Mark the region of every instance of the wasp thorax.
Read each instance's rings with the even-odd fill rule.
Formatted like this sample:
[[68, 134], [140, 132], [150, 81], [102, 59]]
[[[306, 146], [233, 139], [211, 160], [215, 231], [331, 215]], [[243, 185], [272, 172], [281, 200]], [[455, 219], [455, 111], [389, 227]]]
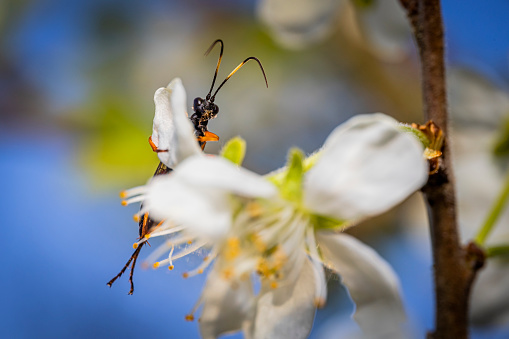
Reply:
[[219, 107], [212, 101], [214, 100], [204, 99], [198, 97], [194, 99], [193, 105], [193, 109], [198, 116], [198, 117], [202, 122], [210, 120], [215, 118], [219, 111]]
[[204, 109], [205, 113], [205, 115], [208, 120], [213, 119], [216, 117], [219, 111], [219, 107], [215, 104], [213, 103], [209, 103], [209, 105], [206, 105]]

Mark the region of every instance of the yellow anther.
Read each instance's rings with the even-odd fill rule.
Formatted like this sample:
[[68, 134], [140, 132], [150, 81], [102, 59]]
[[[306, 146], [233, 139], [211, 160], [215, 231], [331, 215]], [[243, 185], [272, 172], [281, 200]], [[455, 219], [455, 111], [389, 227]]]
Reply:
[[229, 280], [233, 275], [233, 270], [231, 269], [226, 269], [223, 271], [223, 275], [225, 279]]
[[123, 206], [127, 206], [128, 205], [127, 201], [123, 200], [121, 202], [122, 207]]
[[240, 241], [238, 238], [232, 237], [227, 240], [227, 243], [225, 251], [225, 256], [227, 260], [232, 260], [236, 258], [240, 253]]
[[133, 217], [133, 218], [135, 222], [139, 222], [140, 220], [140, 219], [139, 215], [135, 214]]
[[185, 320], [188, 321], [194, 321], [194, 316], [193, 314], [189, 314], [185, 316]]
[[173, 270], [174, 269], [174, 265], [170, 265], [168, 268], [169, 270]]
[[127, 191], [123, 190], [124, 191], [121, 191], [119, 195], [122, 199], [127, 197]]
[[133, 249], [137, 249], [139, 245], [137, 244], [139, 243], [134, 243], [133, 245]]
[[258, 234], [252, 234], [251, 237], [251, 239], [256, 248], [258, 252], [262, 253], [266, 251], [267, 250], [267, 246], [266, 245]]
[[281, 269], [283, 267], [287, 260], [287, 256], [286, 255], [282, 250], [278, 249], [276, 253], [274, 255], [274, 269], [277, 270]]
[[192, 244], [192, 242], [194, 241], [190, 240], [186, 243], [191, 244]]
[[208, 255], [204, 257], [203, 260], [204, 261], [208, 261], [210, 259], [210, 255], [209, 257]]
[[158, 262], [156, 262], [151, 266], [155, 269], [157, 269], [160, 265], [160, 263]]
[[428, 159], [434, 159], [440, 157], [442, 154], [442, 152], [440, 151], [428, 148], [426, 148], [424, 152], [424, 156]]
[[276, 289], [278, 287], [278, 283], [274, 281], [273, 280], [270, 284], [270, 288], [272, 289]]
[[202, 274], [203, 273], [203, 269], [199, 269], [198, 272], [198, 274]]
[[269, 274], [269, 267], [265, 259], [260, 258], [257, 267], [257, 273], [262, 276], [268, 276]]
[[148, 232], [147, 235], [146, 233], [144, 237], [148, 240], [151, 236]]
[[250, 217], [254, 218], [258, 217], [262, 214], [263, 210], [261, 205], [257, 202], [250, 202], [246, 205], [246, 209]]
[[182, 274], [183, 278], [188, 278], [189, 276], [190, 275], [186, 272]]

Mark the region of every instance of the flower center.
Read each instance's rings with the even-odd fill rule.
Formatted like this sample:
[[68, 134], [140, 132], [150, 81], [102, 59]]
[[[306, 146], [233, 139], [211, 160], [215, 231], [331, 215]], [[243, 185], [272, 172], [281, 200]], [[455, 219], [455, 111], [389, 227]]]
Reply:
[[279, 202], [256, 200], [246, 202], [234, 218], [232, 228], [233, 236], [226, 240], [225, 244], [220, 253], [220, 257], [224, 259], [219, 264], [225, 278], [240, 278], [256, 272], [263, 282], [268, 282], [270, 287], [275, 288], [288, 281], [292, 281], [300, 271], [293, 270], [294, 264], [300, 265], [306, 257], [305, 247], [307, 229], [312, 227], [310, 223], [311, 218], [308, 213], [298, 208], [294, 204], [281, 199]]

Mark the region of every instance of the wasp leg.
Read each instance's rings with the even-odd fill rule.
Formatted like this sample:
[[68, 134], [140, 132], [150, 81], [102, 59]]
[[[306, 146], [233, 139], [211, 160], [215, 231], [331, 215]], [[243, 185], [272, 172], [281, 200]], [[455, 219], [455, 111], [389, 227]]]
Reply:
[[151, 147], [154, 152], [159, 153], [164, 152], [168, 152], [168, 150], [159, 150], [158, 148], [152, 140], [151, 135], [148, 140]]
[[197, 140], [200, 142], [217, 141], [219, 140], [219, 137], [215, 134], [209, 131], [205, 131], [205, 134], [206, 135], [197, 137]]
[[134, 287], [133, 276], [136, 263], [137, 260], [141, 249], [143, 247], [144, 243], [142, 243], [133, 254], [132, 257], [133, 258], [130, 275], [129, 280], [131, 286], [130, 290], [128, 294], [131, 295], [132, 295], [134, 291]]
[[[112, 279], [106, 284], [110, 287], [111, 287], [114, 282], [123, 275], [123, 274], [129, 266], [133, 260], [137, 261], [136, 260], [138, 256], [143, 244], [141, 244], [133, 253], [125, 265], [119, 273]], [[132, 271], [131, 273], [131, 279], [132, 277]]]

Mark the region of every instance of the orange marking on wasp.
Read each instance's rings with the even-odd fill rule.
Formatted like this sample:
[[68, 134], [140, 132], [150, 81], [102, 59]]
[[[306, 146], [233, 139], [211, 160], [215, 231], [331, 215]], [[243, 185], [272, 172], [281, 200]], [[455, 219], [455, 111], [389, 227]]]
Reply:
[[205, 131], [205, 134], [206, 135], [197, 137], [197, 139], [200, 143], [201, 142], [218, 141], [219, 140], [219, 136], [209, 131]]
[[151, 135], [148, 139], [150, 145], [153, 151], [157, 153], [166, 152], [168, 152], [168, 150], [159, 150], [158, 148], [152, 140], [152, 136]]
[[145, 213], [143, 217], [142, 232], [142, 234], [147, 234], [147, 227], [148, 217], [148, 213]]

